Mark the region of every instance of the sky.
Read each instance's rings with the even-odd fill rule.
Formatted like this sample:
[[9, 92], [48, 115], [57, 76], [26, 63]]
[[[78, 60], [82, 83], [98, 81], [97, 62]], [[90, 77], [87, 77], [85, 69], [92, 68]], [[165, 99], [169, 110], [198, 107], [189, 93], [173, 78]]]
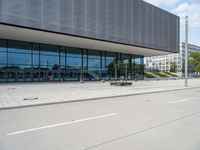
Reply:
[[184, 41], [184, 32], [185, 34], [184, 27], [184, 19], [186, 15], [189, 16], [189, 42], [190, 44], [199, 45], [200, 47], [200, 0], [143, 0], [145, 1], [161, 8], [179, 16], [181, 21], [181, 26], [180, 31], [181, 33], [180, 42]]

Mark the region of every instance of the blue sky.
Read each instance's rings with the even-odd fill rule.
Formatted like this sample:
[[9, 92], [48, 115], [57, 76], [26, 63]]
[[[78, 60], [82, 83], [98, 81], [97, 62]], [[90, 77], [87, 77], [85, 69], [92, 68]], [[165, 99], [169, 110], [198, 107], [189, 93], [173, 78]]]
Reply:
[[181, 39], [180, 37], [181, 42], [184, 41], [184, 18], [187, 14], [189, 17], [189, 42], [192, 44], [199, 45], [200, 47], [200, 0], [143, 0], [145, 1], [171, 12], [179, 16], [181, 20]]

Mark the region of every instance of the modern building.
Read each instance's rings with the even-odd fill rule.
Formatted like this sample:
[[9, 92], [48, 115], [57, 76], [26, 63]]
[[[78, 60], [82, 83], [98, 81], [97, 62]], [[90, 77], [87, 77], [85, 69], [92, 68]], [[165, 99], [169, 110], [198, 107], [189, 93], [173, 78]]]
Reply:
[[[181, 76], [184, 75], [185, 63], [185, 44], [186, 43], [182, 42], [180, 44], [180, 52], [177, 54], [172, 54], [157, 56], [145, 57], [144, 60], [145, 71], [159, 71], [164, 72], [171, 71], [171, 69], [175, 66], [176, 69], [175, 69], [177, 73]], [[188, 57], [190, 57], [191, 53], [194, 52], [200, 52], [200, 46], [195, 45], [191, 44], [188, 44]], [[193, 68], [193, 65], [189, 64], [188, 65], [188, 69], [189, 75], [191, 75], [195, 74], [195, 72]]]
[[[186, 43], [182, 42], [180, 48], [180, 53], [182, 57], [182, 71], [184, 74], [185, 66], [185, 44]], [[196, 52], [200, 52], [200, 46], [195, 45], [191, 44], [188, 44], [188, 57], [190, 57], [191, 53]], [[193, 65], [189, 64], [188, 65], [188, 71], [189, 75], [194, 75], [195, 73]]]
[[144, 56], [160, 55], [170, 53], [179, 53], [179, 17], [172, 14], [141, 0], [0, 0], [0, 82], [40, 81], [98, 80], [110, 80], [126, 76], [130, 79], [143, 79], [143, 71], [144, 73], [143, 60]]
[[180, 76], [182, 73], [182, 56], [179, 52], [178, 54], [170, 54], [158, 56], [145, 57], [144, 60], [145, 71], [149, 72], [156, 71], [166, 72], [171, 71], [178, 73]]

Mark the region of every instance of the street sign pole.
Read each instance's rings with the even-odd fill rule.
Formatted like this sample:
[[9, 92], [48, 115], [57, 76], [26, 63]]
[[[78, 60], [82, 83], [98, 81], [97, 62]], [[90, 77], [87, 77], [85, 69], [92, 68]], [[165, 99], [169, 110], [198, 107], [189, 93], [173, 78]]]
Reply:
[[185, 87], [188, 87], [188, 16], [186, 16], [185, 19]]

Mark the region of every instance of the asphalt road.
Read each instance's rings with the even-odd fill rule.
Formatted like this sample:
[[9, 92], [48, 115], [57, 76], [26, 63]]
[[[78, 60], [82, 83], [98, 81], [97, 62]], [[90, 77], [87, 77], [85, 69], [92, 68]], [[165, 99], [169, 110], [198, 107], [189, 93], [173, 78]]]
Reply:
[[0, 111], [0, 150], [91, 150], [174, 150], [200, 150], [200, 89], [190, 89], [179, 91], [170, 92], [115, 98], [94, 101], [80, 102], [26, 108], [3, 110]]

